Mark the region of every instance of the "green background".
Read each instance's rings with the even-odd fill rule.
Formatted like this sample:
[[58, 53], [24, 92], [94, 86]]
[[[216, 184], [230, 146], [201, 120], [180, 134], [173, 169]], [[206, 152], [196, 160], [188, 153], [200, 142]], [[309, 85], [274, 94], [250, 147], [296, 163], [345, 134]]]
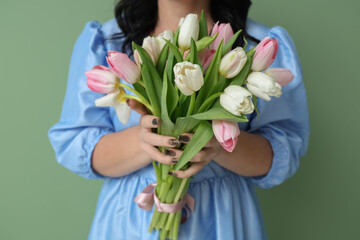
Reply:
[[[113, 17], [114, 1], [84, 0], [46, 0], [19, 1], [2, 0], [0, 6], [0, 74], [1, 78], [0, 97], [1, 122], [0, 127], [0, 152], [1, 156], [0, 179], [0, 239], [53, 239], [86, 239], [95, 209], [97, 198], [102, 182], [83, 179], [57, 164], [47, 136], [47, 130], [58, 121], [65, 91], [68, 68], [73, 45], [87, 21], [96, 20], [103, 22]], [[356, 0], [305, 0], [299, 1], [255, 0], [250, 13], [251, 17], [269, 26], [281, 25], [286, 28], [294, 39], [302, 63], [308, 96], [311, 125], [310, 145], [307, 155], [301, 159], [300, 168], [295, 176], [280, 186], [267, 190], [258, 189], [258, 193], [269, 240], [338, 239], [358, 239], [360, 232], [359, 222], [360, 204], [359, 180], [358, 173], [360, 169], [358, 138], [360, 134], [358, 97], [360, 82], [357, 78], [359, 49], [359, 16], [360, 2]]]

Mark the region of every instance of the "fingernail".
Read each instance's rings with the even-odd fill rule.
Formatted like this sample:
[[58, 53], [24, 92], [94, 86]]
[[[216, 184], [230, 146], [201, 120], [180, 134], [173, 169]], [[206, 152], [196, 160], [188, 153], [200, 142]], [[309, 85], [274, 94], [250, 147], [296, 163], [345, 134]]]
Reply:
[[129, 105], [130, 99], [126, 99], [126, 103], [130, 108], [130, 103]]
[[159, 121], [158, 118], [154, 118], [152, 121], [152, 123], [154, 126], [158, 126], [159, 125]]
[[179, 141], [176, 139], [170, 139], [169, 142], [169, 144], [175, 146], [179, 144]]
[[177, 176], [177, 174], [170, 171], [167, 173], [172, 176]]
[[165, 149], [164, 152], [165, 155], [170, 156], [175, 156], [175, 152], [171, 150], [167, 149]]
[[178, 161], [178, 159], [173, 159], [172, 161], [173, 163], [177, 163]]
[[190, 141], [190, 137], [186, 135], [181, 135], [178, 137], [178, 141], [183, 142], [189, 142]]

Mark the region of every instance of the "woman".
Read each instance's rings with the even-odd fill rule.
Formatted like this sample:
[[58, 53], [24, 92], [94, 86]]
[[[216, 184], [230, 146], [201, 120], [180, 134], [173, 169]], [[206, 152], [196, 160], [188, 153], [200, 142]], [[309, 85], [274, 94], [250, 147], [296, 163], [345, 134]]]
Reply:
[[[255, 192], [255, 185], [266, 189], [279, 184], [295, 173], [299, 164], [299, 157], [306, 153], [309, 130], [306, 95], [302, 79], [301, 69], [293, 42], [287, 32], [281, 27], [269, 28], [252, 20], [247, 18], [250, 0], [196, 0], [121, 0], [115, 8], [116, 19], [110, 20], [102, 25], [95, 21], [87, 23], [74, 48], [70, 69], [67, 90], [60, 121], [50, 129], [49, 136], [59, 162], [84, 178], [105, 180], [99, 198], [96, 212], [88, 239], [158, 239], [158, 232], [147, 233], [152, 213], [139, 209], [133, 200], [147, 185], [155, 182], [156, 178], [151, 163], [152, 159], [164, 163], [172, 164], [181, 156], [181, 151], [173, 149], [165, 155], [156, 150], [156, 146], [172, 147], [178, 140], [174, 138], [151, 133], [151, 128], [157, 128], [161, 123], [156, 117], [148, 115], [143, 106], [134, 101], [127, 102], [134, 110], [127, 125], [120, 123], [113, 109], [95, 107], [94, 101], [102, 95], [94, 92], [87, 87], [85, 72], [97, 64], [106, 65], [105, 57], [109, 50], [124, 51], [131, 55], [130, 42], [134, 41], [141, 44], [144, 37], [170, 29], [175, 31], [180, 18], [191, 12], [199, 14], [203, 8], [206, 13], [209, 31], [216, 21], [230, 22], [234, 30], [243, 29], [243, 34], [249, 41], [248, 49], [256, 44], [256, 40], [269, 36], [278, 40], [279, 44], [278, 56], [272, 66], [290, 69], [296, 78], [283, 89], [282, 97], [268, 102], [259, 100], [258, 105], [260, 116], [256, 121], [254, 114], [249, 117], [249, 122], [240, 124], [241, 132], [237, 146], [232, 153], [225, 152], [216, 141], [212, 140], [201, 152], [191, 160], [195, 163], [187, 170], [174, 173], [180, 178], [193, 176], [188, 192], [195, 198], [195, 208], [187, 222], [180, 227], [179, 239], [266, 239], [263, 222]], [[179, 139], [185, 143], [189, 141], [191, 134], [185, 134]], [[236, 45], [244, 45], [240, 37]]]

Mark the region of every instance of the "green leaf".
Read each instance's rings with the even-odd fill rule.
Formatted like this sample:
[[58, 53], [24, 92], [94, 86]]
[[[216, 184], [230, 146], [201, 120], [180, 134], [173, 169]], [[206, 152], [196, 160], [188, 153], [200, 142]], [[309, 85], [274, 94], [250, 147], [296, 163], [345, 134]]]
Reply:
[[213, 108], [205, 112], [193, 115], [191, 117], [198, 120], [223, 120], [239, 122], [247, 122], [248, 120], [246, 116], [244, 115], [238, 116], [234, 115], [223, 108], [221, 107], [216, 107], [218, 108]]
[[[167, 93], [167, 99], [168, 115], [171, 116], [177, 105], [179, 100], [179, 97], [177, 87], [170, 82], [170, 78], [169, 80], [166, 76], [167, 83], [168, 81], [167, 88], [168, 88]], [[164, 75], [166, 75], [167, 76], [165, 72]]]
[[134, 89], [140, 93], [148, 102], [149, 100], [149, 98], [147, 94], [146, 89], [139, 83], [137, 82], [133, 84]]
[[225, 44], [222, 50], [222, 57], [230, 50], [237, 39], [239, 35], [242, 31], [241, 29], [235, 33]]
[[171, 52], [173, 53], [177, 61], [178, 62], [184, 61], [183, 60], [182, 56], [181, 54], [178, 48], [179, 47], [177, 47], [168, 40], [166, 39], [164, 39], [169, 47]]
[[164, 70], [168, 56], [169, 48], [166, 44], [162, 49], [160, 53], [157, 66], [156, 65], [159, 74], [162, 74]]
[[189, 132], [195, 128], [200, 122], [200, 121], [195, 119], [191, 117], [179, 117], [181, 118], [177, 118], [176, 121], [174, 130], [175, 132], [175, 136], [177, 136], [187, 132]]
[[154, 66], [153, 62], [152, 62], [151, 58], [145, 49], [144, 49], [140, 46], [138, 45], [134, 42], [132, 42], [132, 44], [134, 51], [137, 50], [141, 59], [143, 64], [147, 64], [149, 67], [150, 65]]
[[209, 122], [206, 121], [202, 121], [199, 126], [199, 127], [195, 132], [189, 143], [186, 146], [178, 162], [175, 166], [174, 172], [178, 171], [180, 169], [194, 157], [210, 140], [214, 135], [213, 133], [212, 126]]
[[204, 37], [196, 42], [196, 44], [198, 51], [200, 51], [206, 48], [207, 47], [215, 40], [218, 35], [219, 34], [215, 34], [217, 35]]
[[[142, 63], [141, 68], [145, 65], [150, 74], [150, 77], [145, 80], [143, 77], [143, 79], [145, 84], [145, 88], [148, 94], [150, 102], [152, 103], [151, 97], [148, 91], [150, 91], [154, 90], [155, 94], [158, 99], [158, 103], [159, 103], [161, 99], [162, 87], [162, 81], [157, 71], [157, 70], [150, 57], [146, 50], [135, 43], [133, 41], [133, 47], [137, 50], [142, 61]], [[153, 87], [149, 90], [146, 81], [150, 81], [152, 83]]]
[[160, 101], [161, 101], [162, 91], [162, 80], [156, 68], [153, 65], [149, 67], [149, 68], [151, 75], [152, 79], [155, 89], [155, 91], [159, 100]]
[[222, 75], [220, 75], [218, 81], [211, 89], [208, 93], [206, 98], [207, 98], [212, 95], [218, 92], [223, 92], [225, 88], [226, 88], [229, 83], [229, 81]]
[[186, 116], [187, 110], [188, 112], [188, 107], [190, 103], [190, 97], [186, 96], [182, 94], [180, 94], [179, 104], [178, 105], [174, 112], [172, 120], [173, 119], [177, 119], [177, 118]]
[[175, 46], [176, 46], [178, 42], [178, 38], [180, 30], [180, 26], [178, 26], [177, 30], [174, 36], [173, 42]]
[[174, 78], [173, 68], [176, 63], [174, 56], [174, 55], [170, 50], [166, 66], [166, 71], [167, 77], [171, 82]]
[[194, 112], [197, 112], [201, 105], [205, 100], [208, 93], [218, 81], [219, 73], [218, 74], [221, 58], [221, 54], [223, 43], [223, 39], [220, 43], [218, 48], [214, 56], [206, 73], [204, 81], [204, 84], [198, 93], [195, 104]]
[[146, 64], [142, 64], [141, 67], [142, 78], [144, 82], [146, 89], [148, 97], [149, 97], [150, 103], [154, 110], [154, 115], [160, 117], [160, 109], [159, 100], [155, 90], [154, 85], [152, 79], [152, 77], [150, 73], [149, 68]]
[[204, 10], [202, 10], [200, 19], [199, 24], [199, 35], [198, 39], [202, 39], [204, 37], [208, 36], [208, 32], [207, 23], [205, 16]]
[[[201, 51], [210, 45], [216, 38], [218, 34], [217, 34], [213, 36], [208, 36], [201, 39], [196, 42], [197, 52], [200, 52]], [[191, 60], [190, 59], [190, 55], [188, 54], [185, 58], [184, 60], [187, 61]]]
[[230, 83], [230, 85], [234, 85], [243, 86], [245, 83], [246, 79], [249, 74], [251, 70], [251, 66], [253, 61], [253, 57], [255, 53], [255, 47], [253, 48], [247, 52], [246, 53], [247, 57], [247, 61], [244, 66], [243, 68], [238, 75], [231, 79], [229, 79]]
[[162, 122], [160, 128], [161, 131], [159, 132], [163, 135], [168, 136], [173, 136], [174, 123], [171, 120], [168, 113], [167, 100], [168, 83], [167, 76], [168, 75], [164, 74], [163, 87], [162, 86], [161, 105], [161, 120]]
[[252, 97], [255, 109], [257, 116], [257, 120], [259, 116], [259, 111], [257, 106], [258, 100], [258, 98], [257, 97], [253, 95]]
[[202, 70], [202, 67], [198, 54], [197, 48], [195, 42], [193, 38], [191, 38], [191, 49], [189, 54], [190, 56], [190, 62], [194, 64], [198, 64], [201, 68]]

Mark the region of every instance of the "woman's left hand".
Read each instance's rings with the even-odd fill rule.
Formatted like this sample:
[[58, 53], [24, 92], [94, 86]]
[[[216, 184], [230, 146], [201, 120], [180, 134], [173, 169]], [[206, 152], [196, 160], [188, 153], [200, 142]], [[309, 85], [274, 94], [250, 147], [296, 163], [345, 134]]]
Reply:
[[[180, 178], [187, 178], [192, 176], [199, 172], [202, 168], [212, 160], [223, 151], [222, 147], [216, 139], [217, 138], [213, 137], [202, 150], [195, 155], [190, 161], [190, 162], [192, 162], [191, 166], [186, 170], [179, 170], [176, 172], [171, 174]], [[192, 135], [193, 134], [183, 134], [190, 137], [191, 139]]]

